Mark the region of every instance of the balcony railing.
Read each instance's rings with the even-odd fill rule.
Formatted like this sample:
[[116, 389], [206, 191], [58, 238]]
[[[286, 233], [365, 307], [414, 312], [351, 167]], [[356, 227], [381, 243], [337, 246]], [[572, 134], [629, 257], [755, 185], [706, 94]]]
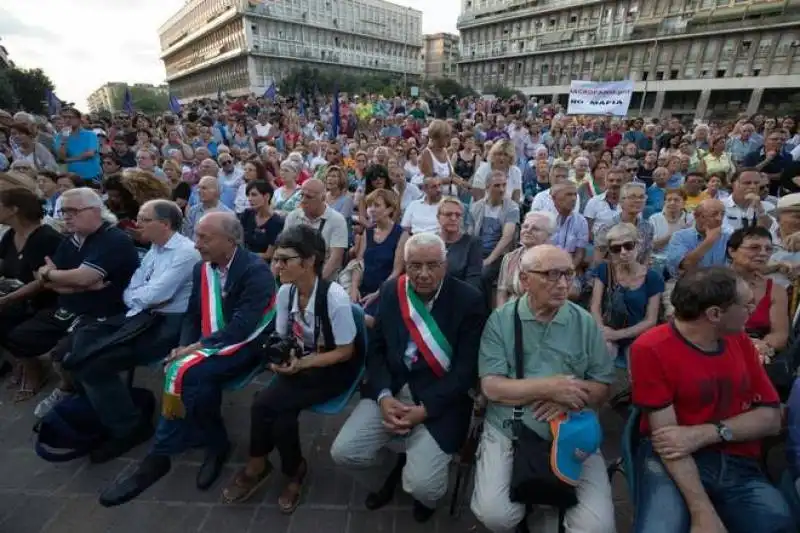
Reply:
[[351, 50], [344, 50], [330, 46], [295, 42], [279, 41], [269, 38], [254, 38], [254, 45], [252, 53], [335, 65], [342, 65], [369, 69], [402, 72], [410, 74], [421, 74], [423, 69], [422, 62], [416, 59], [406, 59], [397, 57]]
[[[800, 22], [800, 12], [793, 12], [768, 20], [750, 20], [730, 22], [713, 22], [700, 24], [691, 21], [685, 29], [660, 25], [655, 27], [626, 25], [620, 33], [591, 29], [581, 30], [577, 37], [573, 36], [567, 41], [554, 37], [555, 34], [569, 34], [572, 30], [565, 30], [529, 36], [525, 39], [536, 39], [535, 48], [529, 48], [529, 42], [525, 40], [525, 48], [520, 50], [517, 44], [519, 40], [498, 41], [480, 44], [473, 55], [469, 45], [461, 45], [460, 62], [467, 62], [480, 59], [525, 56], [535, 53], [556, 50], [562, 50], [641, 41], [710, 35], [731, 30], [737, 30], [741, 32], [769, 29], [771, 27], [786, 27]], [[594, 31], [593, 36], [589, 37], [587, 31]]]
[[484, 8], [471, 10], [458, 16], [457, 27], [499, 22], [503, 20], [525, 17], [576, 7], [581, 7], [602, 2], [604, 0], [514, 0], [501, 5], [489, 6]]
[[421, 18], [411, 15], [406, 16], [399, 14], [400, 24], [395, 24], [388, 21], [384, 23], [362, 19], [357, 17], [353, 18], [344, 16], [338, 18], [335, 13], [325, 14], [286, 3], [280, 2], [267, 2], [267, 3], [248, 7], [247, 14], [258, 17], [264, 17], [276, 20], [285, 20], [314, 27], [358, 35], [370, 38], [403, 43], [409, 46], [420, 47], [424, 45], [421, 32], [417, 35], [410, 35], [402, 30], [410, 21], [415, 20], [417, 27], [421, 29]]

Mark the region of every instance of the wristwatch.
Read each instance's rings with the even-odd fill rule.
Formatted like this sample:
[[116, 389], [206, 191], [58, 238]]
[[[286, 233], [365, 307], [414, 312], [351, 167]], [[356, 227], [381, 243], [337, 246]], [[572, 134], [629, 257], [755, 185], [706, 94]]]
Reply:
[[721, 422], [715, 424], [716, 426], [717, 432], [722, 442], [729, 442], [733, 441], [733, 434], [731, 430], [728, 426]]

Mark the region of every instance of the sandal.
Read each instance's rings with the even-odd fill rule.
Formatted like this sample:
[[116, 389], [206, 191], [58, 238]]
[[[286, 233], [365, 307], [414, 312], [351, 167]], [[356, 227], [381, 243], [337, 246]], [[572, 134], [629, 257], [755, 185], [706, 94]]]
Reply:
[[227, 504], [238, 503], [242, 503], [250, 499], [255, 492], [261, 487], [268, 478], [273, 469], [271, 464], [267, 462], [263, 471], [258, 476], [251, 476], [247, 474], [246, 466], [236, 472], [232, 481], [222, 492], [222, 503]]
[[278, 502], [278, 506], [281, 513], [286, 514], [291, 514], [295, 511], [299, 504], [302, 493], [304, 482], [308, 472], [307, 462], [303, 460], [296, 474], [290, 477], [286, 486], [279, 497]]

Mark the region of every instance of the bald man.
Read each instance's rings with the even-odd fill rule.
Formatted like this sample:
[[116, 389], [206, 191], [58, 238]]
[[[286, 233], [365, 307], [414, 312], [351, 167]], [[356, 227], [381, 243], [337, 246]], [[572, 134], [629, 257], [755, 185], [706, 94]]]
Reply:
[[197, 197], [197, 202], [190, 208], [185, 220], [183, 230], [183, 234], [190, 238], [194, 238], [195, 227], [200, 219], [206, 214], [215, 211], [219, 211], [233, 213], [232, 210], [220, 201], [221, 188], [217, 177], [207, 175], [201, 178], [195, 187], [192, 194]]
[[725, 210], [725, 205], [721, 201], [714, 199], [706, 199], [697, 206], [694, 212], [695, 223], [694, 227], [676, 231], [671, 237], [666, 251], [667, 261], [667, 268], [671, 276], [676, 278], [682, 273], [700, 267], [723, 266], [727, 263], [726, 252], [728, 240], [732, 232], [730, 228], [723, 225]]
[[[471, 504], [475, 516], [493, 533], [512, 532], [526, 516], [526, 505], [511, 501], [510, 488], [513, 456], [512, 427], [507, 422], [512, 419], [515, 405], [525, 406], [521, 423], [547, 441], [553, 439], [549, 422], [568, 412], [580, 412], [582, 421], [600, 430], [595, 411], [607, 400], [610, 384], [615, 380], [615, 370], [599, 326], [589, 313], [567, 299], [575, 273], [572, 256], [556, 246], [545, 244], [528, 249], [521, 258], [520, 275], [526, 294], [494, 310], [483, 331], [479, 350], [478, 369], [482, 390], [488, 402]], [[576, 504], [568, 506], [564, 518], [571, 531], [614, 532], [614, 507], [604, 459], [598, 448], [600, 438], [590, 445], [582, 446], [579, 460], [569, 465], [558, 464], [562, 475], [567, 476], [577, 485]], [[521, 330], [523, 379], [517, 379], [515, 348], [516, 328]]]
[[289, 213], [285, 222], [285, 229], [294, 225], [305, 224], [319, 231], [324, 239], [326, 246], [326, 261], [323, 268], [323, 279], [334, 280], [342, 266], [344, 254], [348, 246], [348, 231], [346, 221], [342, 215], [328, 205], [325, 200], [325, 185], [320, 180], [312, 179], [302, 184], [302, 199], [298, 208]]
[[[106, 507], [121, 505], [135, 498], [169, 472], [172, 457], [191, 447], [202, 446], [206, 449], [205, 459], [197, 474], [196, 483], [199, 490], [207, 490], [218, 477], [230, 453], [230, 444], [220, 411], [223, 386], [231, 381], [243, 378], [260, 364], [261, 347], [275, 328], [271, 315], [275, 284], [268, 266], [261, 258], [241, 247], [243, 230], [234, 213], [217, 211], [206, 214], [197, 222], [195, 234], [195, 246], [203, 260], [193, 268], [193, 285], [180, 336], [179, 346], [173, 349], [166, 361], [166, 381], [162, 411], [153, 445], [149, 453], [131, 475], [120, 480], [101, 493], [99, 502]], [[216, 320], [204, 323], [204, 317], [219, 316]], [[211, 302], [219, 302], [218, 309]]]

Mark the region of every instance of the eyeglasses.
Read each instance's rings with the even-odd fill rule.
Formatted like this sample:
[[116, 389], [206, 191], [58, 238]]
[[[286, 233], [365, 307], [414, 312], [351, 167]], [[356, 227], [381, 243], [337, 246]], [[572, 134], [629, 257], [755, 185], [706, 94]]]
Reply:
[[627, 251], [633, 250], [636, 246], [636, 242], [629, 241], [619, 244], [609, 245], [609, 251], [613, 254], [619, 254], [623, 249]]
[[64, 217], [70, 217], [75, 216], [80, 213], [84, 211], [92, 209], [92, 207], [72, 208], [66, 208], [62, 207], [61, 212]]
[[233, 163], [233, 161], [229, 160], [226, 160], [219, 162], [223, 165], [228, 165]]
[[156, 219], [145, 217], [137, 217], [137, 219], [136, 220], [138, 224], [142, 224], [151, 222], [155, 220]]
[[295, 255], [293, 256], [282, 256], [284, 257], [273, 256], [273, 262], [280, 264], [287, 264], [290, 260], [295, 259], [300, 257], [299, 255]]
[[444, 212], [440, 213], [440, 216], [444, 218], [454, 218], [459, 219], [457, 218], [462, 218], [463, 214], [459, 212]]
[[437, 262], [429, 262], [423, 263], [413, 262], [407, 263], [406, 268], [409, 273], [421, 273], [425, 268], [430, 272], [434, 271], [442, 266], [443, 262], [439, 261]]
[[774, 246], [770, 244], [771, 245], [755, 245], [741, 246], [740, 248], [747, 251], [752, 253], [763, 252], [770, 254], [774, 251]]
[[553, 269], [549, 270], [527, 270], [525, 272], [542, 276], [549, 282], [558, 282], [563, 277], [566, 281], [570, 281], [574, 278], [576, 273], [574, 269]]

